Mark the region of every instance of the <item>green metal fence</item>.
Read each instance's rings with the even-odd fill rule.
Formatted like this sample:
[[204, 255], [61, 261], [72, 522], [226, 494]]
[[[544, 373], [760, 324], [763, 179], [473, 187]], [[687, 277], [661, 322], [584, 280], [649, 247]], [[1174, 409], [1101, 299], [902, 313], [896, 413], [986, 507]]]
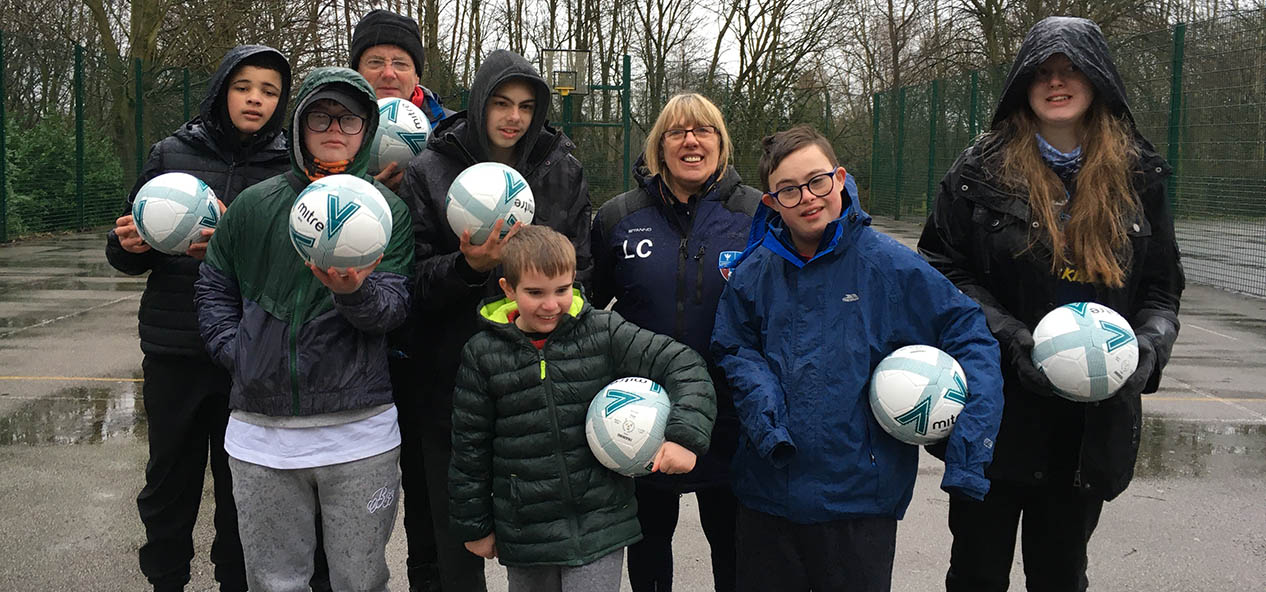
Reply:
[[[1266, 298], [1266, 11], [1253, 11], [1111, 41], [1116, 64], [1125, 81], [1132, 110], [1141, 132], [1167, 157], [1176, 172], [1167, 185], [1188, 280]], [[987, 129], [1009, 64], [874, 95], [874, 109], [869, 207], [875, 214], [922, 219], [926, 216], [941, 176], [977, 134]]]
[[208, 76], [183, 69], [164, 69], [142, 63], [139, 59], [119, 63], [77, 45], [40, 40], [0, 31], [0, 155], [0, 241], [38, 233], [90, 227], [109, 223], [122, 212], [127, 192], [152, 143], [168, 135], [198, 111], [197, 100], [204, 94]]

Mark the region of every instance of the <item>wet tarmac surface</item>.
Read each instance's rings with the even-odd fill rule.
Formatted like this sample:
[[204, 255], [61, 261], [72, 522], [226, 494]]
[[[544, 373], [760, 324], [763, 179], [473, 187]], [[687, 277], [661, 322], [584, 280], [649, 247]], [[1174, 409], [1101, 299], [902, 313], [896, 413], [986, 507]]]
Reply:
[[141, 394], [142, 383], [136, 382], [114, 387], [94, 387], [78, 386], [58, 390], [45, 397], [29, 401], [14, 412], [0, 418], [0, 445], [75, 445], [98, 444], [118, 439], [127, 439], [142, 443], [147, 440], [146, 421]]
[[[0, 590], [136, 590], [145, 588], [134, 557], [143, 536], [133, 500], [143, 484], [147, 429], [143, 405], [135, 315], [145, 280], [116, 273], [104, 261], [101, 235], [77, 235], [0, 247], [0, 475]], [[1134, 484], [1117, 500], [1108, 504], [1091, 544], [1092, 590], [1266, 590], [1266, 347], [1266, 301], [1191, 285], [1182, 305], [1183, 329], [1160, 392], [1144, 397], [1145, 422]], [[938, 489], [942, 465], [924, 454], [913, 504], [900, 528], [893, 590], [939, 590], [948, 558], [945, 494]], [[677, 539], [677, 590], [710, 590], [707, 546], [687, 495]], [[206, 554], [211, 536], [207, 495], [196, 533], [198, 551], [189, 590], [214, 589]], [[388, 551], [396, 589], [403, 589], [403, 530], [398, 526]], [[918, 226], [880, 221], [875, 224], [910, 245], [918, 238]], [[489, 564], [490, 590], [505, 589], [500, 566]], [[1012, 588], [1023, 589], [1023, 574], [1018, 553]]]

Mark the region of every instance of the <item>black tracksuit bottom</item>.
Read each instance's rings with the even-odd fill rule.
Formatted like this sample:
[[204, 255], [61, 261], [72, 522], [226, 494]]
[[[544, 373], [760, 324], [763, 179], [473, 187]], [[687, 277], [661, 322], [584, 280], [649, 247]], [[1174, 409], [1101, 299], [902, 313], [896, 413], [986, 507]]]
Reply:
[[802, 524], [751, 509], [740, 504], [738, 512], [737, 546], [738, 552], [738, 590], [745, 592], [890, 592], [895, 549], [897, 519], [885, 517], [863, 517], [811, 524]]
[[1080, 592], [1088, 589], [1086, 546], [1098, 523], [1104, 500], [1083, 493], [1071, 486], [1071, 478], [1056, 480], [1069, 485], [1030, 485], [994, 480], [984, 501], [950, 498], [949, 524], [953, 537], [950, 566], [946, 578], [947, 592], [1000, 592], [1008, 589], [1018, 527], [1021, 533], [1021, 544], [1027, 591], [1032, 592]]
[[[672, 538], [678, 522], [680, 493], [639, 479], [634, 481], [638, 506], [638, 516], [644, 538], [628, 548], [628, 573], [633, 592], [667, 592], [672, 590], [673, 570]], [[735, 517], [737, 502], [728, 485], [695, 490], [701, 525], [710, 547], [715, 590], [719, 592], [732, 592], [735, 588]]]
[[193, 531], [202, 498], [204, 475], [209, 457], [213, 479], [215, 536], [209, 553], [222, 592], [247, 590], [243, 556], [224, 439], [229, 414], [228, 401], [230, 382], [228, 374], [207, 358], [148, 355], [143, 360], [144, 379], [143, 398], [148, 427], [149, 458], [145, 474], [146, 485], [137, 497], [138, 510], [146, 532], [146, 541], [139, 549], [140, 569], [157, 591], [182, 590], [190, 578], [190, 562], [194, 555]]
[[402, 440], [400, 461], [403, 493], [404, 522], [408, 553], [406, 563], [408, 571], [409, 591], [414, 592], [482, 592], [487, 589], [484, 573], [484, 559], [465, 550], [464, 541], [451, 540], [448, 528], [448, 469], [451, 456], [451, 430], [449, 417], [436, 417], [428, 402], [424, 399], [423, 378], [419, 377], [414, 363], [407, 358], [392, 357], [389, 363]]

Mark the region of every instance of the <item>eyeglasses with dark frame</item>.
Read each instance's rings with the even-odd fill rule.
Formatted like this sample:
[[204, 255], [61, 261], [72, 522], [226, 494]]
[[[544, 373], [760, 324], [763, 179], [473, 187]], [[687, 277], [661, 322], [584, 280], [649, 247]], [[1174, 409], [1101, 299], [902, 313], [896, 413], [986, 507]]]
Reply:
[[803, 196], [802, 188], [807, 188], [814, 195], [818, 197], [826, 197], [834, 187], [834, 177], [836, 170], [815, 174], [805, 183], [783, 187], [765, 194], [777, 201], [782, 207], [793, 208], [801, 203]]
[[718, 133], [718, 127], [710, 125], [705, 125], [692, 128], [679, 129], [667, 129], [663, 134], [664, 139], [671, 142], [676, 143], [684, 141], [685, 137], [687, 133], [693, 133], [697, 141], [705, 141], [710, 139]]
[[363, 130], [366, 119], [354, 114], [346, 113], [336, 117], [321, 111], [311, 111], [306, 113], [304, 119], [307, 129], [314, 132], [323, 132], [329, 129], [333, 121], [337, 120], [341, 132], [348, 135], [357, 135]]

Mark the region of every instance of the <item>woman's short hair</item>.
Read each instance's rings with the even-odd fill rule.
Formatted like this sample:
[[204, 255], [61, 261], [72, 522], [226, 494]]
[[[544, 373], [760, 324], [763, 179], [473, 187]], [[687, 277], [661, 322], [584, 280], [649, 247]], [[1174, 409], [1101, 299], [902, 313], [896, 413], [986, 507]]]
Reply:
[[674, 96], [666, 103], [648, 134], [644, 151], [646, 165], [652, 174], [670, 175], [663, 161], [663, 138], [666, 131], [672, 126], [682, 124], [693, 126], [711, 125], [717, 128], [720, 139], [719, 146], [718, 171], [724, 170], [729, 163], [732, 152], [731, 140], [720, 110], [708, 98], [696, 93], [683, 93]]

